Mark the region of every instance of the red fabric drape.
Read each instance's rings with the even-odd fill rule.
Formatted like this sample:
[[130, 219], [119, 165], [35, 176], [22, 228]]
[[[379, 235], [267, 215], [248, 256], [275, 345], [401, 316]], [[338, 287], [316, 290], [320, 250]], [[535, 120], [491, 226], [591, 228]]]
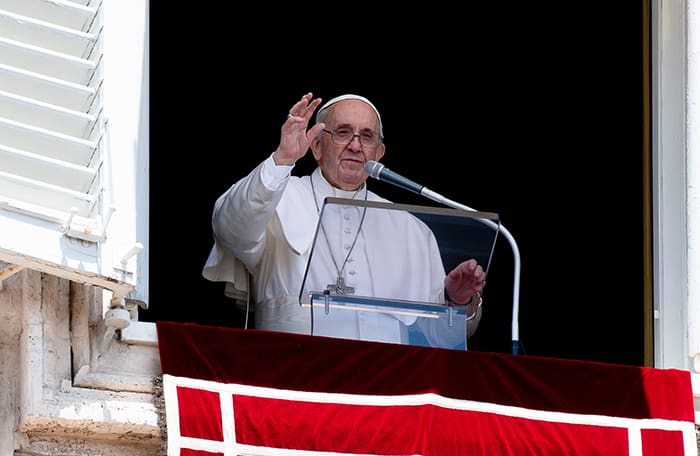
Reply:
[[261, 454], [281, 454], [286, 450], [348, 454], [495, 455], [548, 454], [613, 455], [696, 455], [693, 399], [689, 372], [538, 357], [387, 344], [253, 330], [247, 330], [158, 321], [157, 326], [162, 371], [170, 389], [166, 388], [169, 443], [184, 448], [234, 454], [242, 449]]

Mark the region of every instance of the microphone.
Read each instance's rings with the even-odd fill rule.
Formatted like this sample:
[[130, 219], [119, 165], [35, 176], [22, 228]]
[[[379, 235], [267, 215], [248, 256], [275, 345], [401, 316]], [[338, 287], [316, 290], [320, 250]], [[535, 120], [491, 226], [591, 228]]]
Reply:
[[[429, 199], [453, 208], [468, 211], [477, 212], [476, 210], [447, 198], [446, 197], [412, 181], [390, 170], [383, 165], [373, 160], [369, 160], [364, 167], [366, 173], [373, 178], [386, 182], [419, 194]], [[501, 224], [496, 225], [493, 221], [484, 218], [483, 222], [504, 235], [509, 243], [514, 257], [514, 275], [512, 321], [512, 354], [519, 354], [519, 300], [520, 270], [521, 266], [519, 249], [515, 240], [511, 233]]]
[[432, 200], [451, 207], [469, 211], [477, 211], [474, 209], [463, 205], [450, 200], [442, 195], [431, 190], [424, 186], [419, 184], [392, 171], [387, 168], [382, 164], [373, 160], [369, 160], [364, 167], [366, 173], [370, 176], [374, 178], [391, 184], [418, 194]]
[[370, 176], [376, 179], [387, 182], [402, 188], [421, 195], [424, 187], [390, 170], [380, 163], [370, 159], [365, 166], [365, 172]]
[[474, 209], [463, 205], [450, 200], [444, 196], [431, 190], [424, 186], [419, 184], [390, 170], [380, 163], [373, 160], [369, 160], [364, 167], [366, 173], [370, 176], [374, 178], [391, 184], [418, 194], [432, 200], [450, 207], [456, 208], [469, 211], [477, 211]]

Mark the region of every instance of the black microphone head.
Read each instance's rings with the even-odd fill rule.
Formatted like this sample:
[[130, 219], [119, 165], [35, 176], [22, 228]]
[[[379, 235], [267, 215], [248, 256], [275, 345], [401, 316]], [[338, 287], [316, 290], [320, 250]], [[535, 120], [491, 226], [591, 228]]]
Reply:
[[379, 175], [384, 167], [385, 166], [374, 160], [369, 160], [365, 165], [364, 169], [367, 174], [375, 179], [379, 179]]

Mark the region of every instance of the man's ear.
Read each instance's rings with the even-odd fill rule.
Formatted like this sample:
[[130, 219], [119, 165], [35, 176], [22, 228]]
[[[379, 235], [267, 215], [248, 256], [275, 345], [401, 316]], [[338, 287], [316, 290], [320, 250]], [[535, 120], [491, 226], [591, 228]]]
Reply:
[[384, 156], [385, 150], [385, 144], [383, 143], [379, 145], [377, 149], [376, 154], [375, 160], [378, 161]]
[[312, 139], [310, 147], [314, 157], [317, 162], [320, 160], [321, 156], [321, 149], [320, 140], [319, 136], [316, 136]]

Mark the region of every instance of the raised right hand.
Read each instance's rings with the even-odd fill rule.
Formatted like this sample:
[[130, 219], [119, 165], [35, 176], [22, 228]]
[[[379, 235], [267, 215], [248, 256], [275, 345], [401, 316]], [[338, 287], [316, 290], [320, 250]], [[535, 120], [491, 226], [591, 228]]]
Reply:
[[298, 160], [306, 154], [309, 149], [312, 140], [326, 125], [321, 123], [315, 125], [307, 130], [309, 122], [316, 109], [322, 102], [321, 98], [312, 99], [313, 95], [310, 91], [302, 97], [289, 111], [289, 116], [282, 126], [280, 142], [277, 148], [273, 154], [273, 158], [276, 165], [292, 165]]

